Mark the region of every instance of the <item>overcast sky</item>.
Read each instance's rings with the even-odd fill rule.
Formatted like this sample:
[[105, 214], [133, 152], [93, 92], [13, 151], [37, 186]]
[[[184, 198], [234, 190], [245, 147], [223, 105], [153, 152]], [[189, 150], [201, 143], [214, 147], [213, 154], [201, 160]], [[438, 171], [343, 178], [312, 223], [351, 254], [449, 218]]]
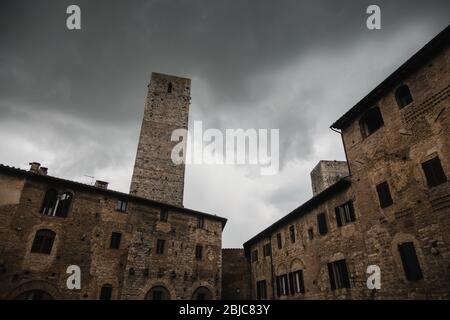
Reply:
[[[299, 1], [224, 0], [146, 1], [15, 1], [2, 1], [0, 13], [0, 163], [26, 169], [30, 161], [37, 161], [49, 168], [49, 174], [88, 183], [92, 180], [85, 175], [110, 182], [110, 189], [128, 192], [137, 144], [147, 87], [152, 71], [192, 78], [192, 98], [190, 121], [202, 120], [205, 128], [280, 128], [281, 171], [275, 176], [261, 176], [249, 167], [195, 165], [187, 167], [184, 203], [187, 207], [220, 215], [229, 219], [223, 238], [224, 247], [237, 247], [312, 196], [309, 173], [319, 160], [344, 160], [340, 136], [329, 129], [330, 124], [351, 107], [449, 23], [450, 1]], [[81, 8], [82, 31], [69, 31], [66, 27], [66, 7], [77, 3]], [[366, 9], [371, 3], [381, 6], [382, 30], [371, 31], [366, 28]]]

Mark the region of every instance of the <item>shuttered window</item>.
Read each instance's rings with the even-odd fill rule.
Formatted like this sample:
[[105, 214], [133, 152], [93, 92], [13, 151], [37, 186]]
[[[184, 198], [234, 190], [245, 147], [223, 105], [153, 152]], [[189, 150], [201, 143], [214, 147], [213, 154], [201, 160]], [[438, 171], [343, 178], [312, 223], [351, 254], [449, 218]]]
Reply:
[[335, 210], [337, 225], [340, 227], [355, 221], [355, 215], [354, 210], [353, 203], [354, 202], [350, 201], [346, 203], [335, 208]]
[[326, 235], [328, 231], [326, 218], [326, 214], [324, 213], [322, 213], [317, 216], [318, 231], [320, 235]]
[[422, 166], [424, 173], [426, 177], [427, 183], [429, 187], [434, 187], [443, 183], [447, 181], [447, 178], [442, 167], [440, 159], [436, 157], [432, 159], [423, 163]]
[[376, 189], [378, 194], [380, 206], [382, 208], [384, 208], [388, 207], [393, 204], [393, 202], [390, 191], [389, 185], [386, 181], [376, 186]]
[[344, 288], [350, 288], [350, 284], [348, 272], [346, 262], [345, 260], [340, 260], [330, 263], [328, 263], [328, 270], [331, 289], [334, 290]]

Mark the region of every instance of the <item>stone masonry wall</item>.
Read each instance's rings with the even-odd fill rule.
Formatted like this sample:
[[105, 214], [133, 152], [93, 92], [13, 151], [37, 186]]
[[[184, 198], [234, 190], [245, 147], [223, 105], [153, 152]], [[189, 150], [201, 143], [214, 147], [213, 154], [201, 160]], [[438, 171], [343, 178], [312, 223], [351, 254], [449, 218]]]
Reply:
[[[0, 299], [12, 299], [22, 292], [39, 289], [47, 292], [57, 299], [98, 299], [102, 285], [109, 284], [113, 286], [112, 299], [143, 299], [148, 291], [155, 285], [163, 285], [169, 290], [172, 299], [191, 299], [194, 291], [201, 286], [211, 291], [211, 298], [216, 299], [221, 296], [221, 247], [222, 221], [205, 217], [204, 228], [197, 228], [198, 215], [184, 212], [175, 209], [169, 210], [168, 222], [159, 221], [160, 207], [147, 205], [145, 201], [129, 200], [126, 213], [115, 210], [118, 199], [127, 199], [127, 195], [119, 196], [98, 191], [63, 182], [47, 181], [45, 177], [26, 178], [0, 172], [0, 266]], [[67, 218], [41, 215], [40, 210], [44, 195], [49, 188], [73, 192], [73, 199]], [[30, 250], [36, 231], [40, 229], [49, 229], [57, 233], [51, 254], [30, 253]], [[66, 270], [69, 265], [78, 265], [81, 269], [81, 290], [68, 290], [66, 286]], [[122, 237], [119, 249], [110, 249], [111, 232], [120, 232]], [[166, 239], [166, 248], [164, 254], [158, 256], [155, 251], [156, 239]], [[201, 262], [195, 259], [195, 245], [201, 245], [205, 248]], [[129, 274], [130, 268], [134, 268], [134, 275]]]
[[182, 206], [183, 198], [185, 164], [174, 164], [171, 157], [173, 147], [181, 142], [171, 141], [171, 133], [177, 129], [187, 129], [190, 99], [190, 79], [177, 77], [156, 73], [152, 73], [147, 96], [133, 175], [130, 189], [130, 193], [149, 199], [166, 203]]

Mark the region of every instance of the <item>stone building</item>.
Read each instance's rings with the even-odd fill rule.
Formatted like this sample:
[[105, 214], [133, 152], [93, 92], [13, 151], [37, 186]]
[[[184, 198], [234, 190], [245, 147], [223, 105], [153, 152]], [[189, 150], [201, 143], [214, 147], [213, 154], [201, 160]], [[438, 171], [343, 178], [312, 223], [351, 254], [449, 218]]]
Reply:
[[[51, 176], [39, 163], [32, 163], [29, 171], [0, 165], [0, 299], [216, 299], [221, 298], [222, 232], [227, 219], [182, 207], [184, 165], [174, 166], [169, 155], [173, 145], [169, 137], [173, 129], [187, 127], [190, 85], [190, 80], [153, 73], [150, 83], [131, 187], [130, 194], [109, 190], [106, 182], [98, 181], [92, 186]], [[79, 267], [81, 278], [81, 288], [69, 289], [67, 281], [73, 270], [70, 266]]]
[[[424, 47], [333, 124], [331, 128], [341, 134], [349, 168], [349, 175], [334, 182], [331, 178], [335, 173], [322, 169], [321, 163], [312, 173], [314, 197], [246, 242], [244, 248], [251, 267], [252, 298], [259, 299], [428, 299], [450, 298], [450, 158], [450, 112], [449, 107], [450, 79], [449, 66], [450, 62], [449, 45], [450, 31], [448, 27]], [[381, 277], [381, 288], [375, 290], [367, 285], [368, 276], [379, 270]]]

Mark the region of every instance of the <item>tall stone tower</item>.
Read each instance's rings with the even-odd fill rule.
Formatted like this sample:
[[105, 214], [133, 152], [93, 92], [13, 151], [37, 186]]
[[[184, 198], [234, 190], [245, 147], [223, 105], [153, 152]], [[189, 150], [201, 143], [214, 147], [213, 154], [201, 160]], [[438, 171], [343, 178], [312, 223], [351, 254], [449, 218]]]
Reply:
[[190, 79], [177, 77], [158, 73], [152, 73], [147, 96], [135, 163], [130, 190], [130, 194], [178, 206], [182, 206], [183, 199], [185, 164], [175, 165], [171, 158], [172, 148], [180, 142], [171, 142], [171, 135], [174, 130], [182, 128], [187, 129], [190, 99]]

